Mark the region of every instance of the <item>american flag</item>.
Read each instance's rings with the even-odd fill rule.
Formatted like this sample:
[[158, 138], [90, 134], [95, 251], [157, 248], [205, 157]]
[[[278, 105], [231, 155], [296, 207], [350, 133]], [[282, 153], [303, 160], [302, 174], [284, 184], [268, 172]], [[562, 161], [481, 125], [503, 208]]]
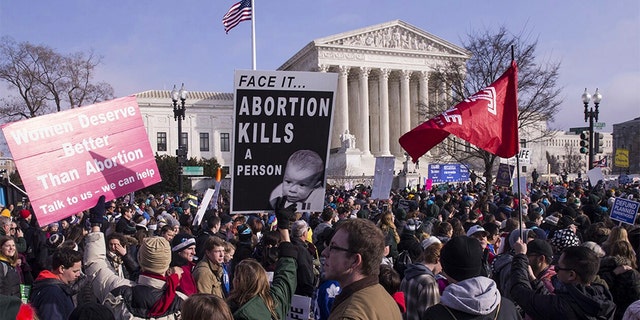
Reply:
[[607, 167], [608, 165], [607, 161], [607, 157], [603, 157], [598, 160], [594, 161], [593, 163], [595, 167]]
[[225, 28], [225, 32], [227, 33], [241, 22], [247, 20], [251, 20], [252, 11], [251, 4], [251, 0], [242, 0], [242, 1], [235, 3], [228, 11], [224, 16], [222, 21]]

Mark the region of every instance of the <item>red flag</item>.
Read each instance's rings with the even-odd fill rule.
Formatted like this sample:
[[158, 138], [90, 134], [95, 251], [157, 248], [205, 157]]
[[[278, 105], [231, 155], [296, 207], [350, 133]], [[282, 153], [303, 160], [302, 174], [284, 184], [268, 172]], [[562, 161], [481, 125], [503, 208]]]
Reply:
[[446, 138], [449, 134], [453, 134], [462, 139], [482, 149], [504, 158], [509, 158], [517, 154], [519, 150], [517, 92], [517, 66], [514, 60], [511, 66], [504, 74], [488, 87], [480, 91], [434, 118], [427, 121], [400, 137], [399, 141], [401, 145], [412, 158], [414, 162], [427, 152]]

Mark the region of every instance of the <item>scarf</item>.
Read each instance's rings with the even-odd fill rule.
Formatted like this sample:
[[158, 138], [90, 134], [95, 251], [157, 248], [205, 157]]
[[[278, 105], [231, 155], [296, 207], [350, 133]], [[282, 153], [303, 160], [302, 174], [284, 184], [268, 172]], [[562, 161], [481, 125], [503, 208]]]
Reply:
[[13, 257], [8, 257], [0, 253], [0, 261], [2, 261], [6, 262], [11, 266], [15, 268], [17, 264], [17, 260], [18, 256], [16, 253]]
[[164, 276], [153, 273], [147, 272], [141, 272], [141, 274], [150, 278], [161, 280], [166, 282], [167, 286], [162, 296], [152, 307], [149, 311], [147, 315], [150, 317], [158, 317], [164, 315], [167, 311], [173, 302], [175, 298], [176, 294], [176, 290], [178, 286], [180, 280], [177, 274], [173, 274], [169, 276]]

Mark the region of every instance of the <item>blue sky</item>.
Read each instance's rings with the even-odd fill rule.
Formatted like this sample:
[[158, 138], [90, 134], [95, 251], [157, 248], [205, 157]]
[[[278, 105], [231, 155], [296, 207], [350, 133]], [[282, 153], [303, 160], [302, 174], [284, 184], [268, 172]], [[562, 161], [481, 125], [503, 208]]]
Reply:
[[[423, 1], [324, 0], [306, 1], [281, 0], [277, 1], [256, 0], [257, 69], [275, 70], [311, 40], [397, 19], [402, 20], [459, 46], [468, 33], [488, 28], [495, 29], [502, 25], [514, 33], [527, 32], [538, 41], [538, 61], [561, 61], [560, 82], [564, 102], [551, 127], [565, 130], [571, 127], [585, 126], [580, 96], [586, 87], [592, 94], [598, 86], [602, 95], [600, 121], [607, 124], [603, 131], [612, 131], [612, 124], [623, 122], [640, 116], [640, 0], [603, 1], [599, 0], [535, 1]], [[232, 92], [234, 69], [251, 69], [251, 24], [247, 20], [225, 35], [221, 19], [234, 0], [203, 1], [199, 0], [173, 1], [160, 0], [112, 1], [72, 0], [56, 1], [0, 1], [0, 35], [10, 35], [14, 40], [46, 45], [64, 53], [93, 50], [104, 58], [94, 80], [110, 82], [118, 97], [154, 89], [171, 89], [174, 84], [184, 83], [188, 90]]]

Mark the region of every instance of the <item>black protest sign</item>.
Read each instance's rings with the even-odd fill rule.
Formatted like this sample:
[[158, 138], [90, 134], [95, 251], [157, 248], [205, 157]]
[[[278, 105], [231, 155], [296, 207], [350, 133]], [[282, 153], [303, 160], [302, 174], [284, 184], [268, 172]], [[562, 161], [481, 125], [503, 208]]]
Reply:
[[277, 198], [286, 196], [291, 203], [296, 203], [299, 211], [321, 211], [324, 203], [325, 175], [328, 160], [331, 126], [337, 82], [337, 74], [329, 73], [266, 71], [236, 71], [235, 80], [235, 109], [234, 142], [232, 174], [232, 213], [246, 213], [272, 210]]

